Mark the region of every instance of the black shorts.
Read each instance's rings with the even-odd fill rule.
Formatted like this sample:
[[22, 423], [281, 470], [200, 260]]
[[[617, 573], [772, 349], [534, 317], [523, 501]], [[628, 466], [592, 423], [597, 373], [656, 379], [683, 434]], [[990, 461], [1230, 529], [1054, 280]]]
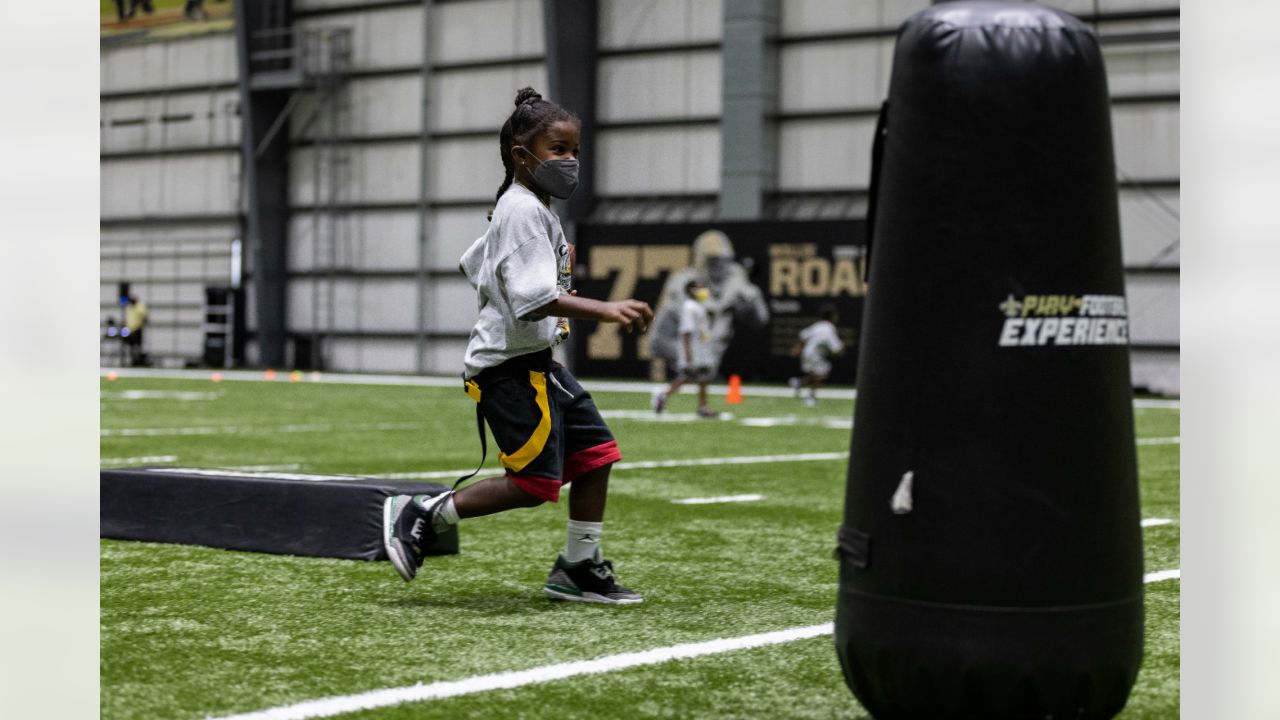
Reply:
[[480, 403], [480, 409], [500, 449], [500, 460], [513, 482], [524, 491], [538, 498], [553, 502], [558, 500], [560, 487], [594, 469], [619, 461], [621, 456], [615, 439], [596, 407], [592, 398], [567, 369], [552, 360], [550, 350], [514, 358], [482, 372], [464, 383], [467, 393]]

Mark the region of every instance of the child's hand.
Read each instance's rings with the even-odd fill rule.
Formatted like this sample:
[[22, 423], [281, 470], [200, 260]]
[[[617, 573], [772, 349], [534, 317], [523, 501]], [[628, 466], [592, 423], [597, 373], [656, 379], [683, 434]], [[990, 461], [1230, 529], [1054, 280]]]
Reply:
[[629, 331], [634, 327], [637, 331], [642, 332], [647, 329], [653, 318], [653, 311], [647, 303], [633, 299], [606, 303], [605, 321], [621, 324]]

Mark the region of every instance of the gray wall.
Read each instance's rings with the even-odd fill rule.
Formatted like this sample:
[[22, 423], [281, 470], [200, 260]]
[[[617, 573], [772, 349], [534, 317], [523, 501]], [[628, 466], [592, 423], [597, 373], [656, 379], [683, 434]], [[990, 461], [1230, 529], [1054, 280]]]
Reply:
[[[146, 341], [148, 351], [161, 363], [181, 363], [200, 354], [205, 285], [226, 285], [230, 276], [230, 242], [238, 236], [239, 142], [240, 129], [234, 40], [230, 34], [213, 34], [185, 40], [103, 49], [100, 70], [101, 112], [101, 232], [100, 251], [101, 315], [123, 320], [115, 297], [118, 282], [127, 281], [152, 310]], [[114, 351], [103, 360], [115, 361]]]
[[[302, 124], [312, 100], [304, 96], [292, 118], [289, 329], [330, 333], [325, 362], [334, 370], [456, 372], [475, 313], [473, 295], [455, 271], [458, 255], [486, 228], [485, 216], [503, 174], [494, 141], [517, 88], [527, 84], [547, 93], [540, 0], [437, 0], [425, 29], [421, 3], [294, 0], [303, 25], [352, 27], [355, 63], [344, 115], [346, 212], [331, 225], [311, 215], [316, 194], [309, 134]], [[155, 310], [151, 350], [174, 363], [200, 354], [199, 288], [226, 278], [230, 240], [238, 235], [239, 158], [234, 36], [228, 34], [102, 50], [102, 272], [104, 315], [114, 312], [115, 282], [130, 278]], [[594, 148], [599, 222], [714, 218], [722, 180], [722, 123], [724, 3], [737, 0], [600, 0], [598, 134]], [[1103, 39], [1112, 95], [1124, 247], [1131, 305], [1135, 383], [1168, 393], [1178, 390], [1179, 24], [1177, 0], [1059, 0], [1050, 4], [1093, 19]], [[895, 27], [929, 0], [778, 0], [776, 58], [777, 110], [771, 129], [778, 165], [764, 216], [797, 219], [860, 216], [864, 211], [875, 111], [887, 91]], [[429, 61], [427, 103], [423, 105], [424, 51]], [[424, 186], [428, 202], [423, 213], [417, 199]]]

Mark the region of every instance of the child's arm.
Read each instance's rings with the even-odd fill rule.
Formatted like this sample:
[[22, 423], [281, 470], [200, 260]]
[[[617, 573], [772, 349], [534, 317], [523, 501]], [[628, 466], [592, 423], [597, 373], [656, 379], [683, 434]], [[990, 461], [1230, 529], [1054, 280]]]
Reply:
[[535, 310], [536, 314], [622, 324], [629, 332], [633, 327], [642, 333], [647, 328], [653, 319], [653, 311], [647, 303], [633, 299], [610, 302], [562, 294], [555, 300]]

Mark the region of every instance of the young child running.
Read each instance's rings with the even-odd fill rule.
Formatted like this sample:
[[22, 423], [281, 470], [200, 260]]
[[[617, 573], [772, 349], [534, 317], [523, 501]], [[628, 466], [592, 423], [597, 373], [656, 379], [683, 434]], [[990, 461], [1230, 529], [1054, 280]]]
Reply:
[[790, 384], [795, 390], [797, 399], [801, 397], [802, 388], [808, 387], [809, 392], [804, 401], [807, 406], [815, 406], [817, 401], [816, 393], [818, 388], [829, 375], [832, 369], [831, 358], [843, 351], [844, 346], [840, 339], [835, 325], [839, 320], [838, 311], [832, 306], [825, 306], [821, 312], [821, 319], [802, 330], [799, 335], [799, 339], [792, 350], [792, 354], [799, 356], [802, 373], [802, 377], [791, 377]]
[[716, 413], [707, 406], [707, 387], [715, 372], [714, 350], [710, 343], [710, 316], [704, 304], [710, 296], [710, 290], [697, 280], [690, 280], [685, 287], [686, 297], [683, 301], [679, 312], [677, 377], [665, 391], [659, 390], [653, 397], [654, 412], [661, 413], [665, 410], [669, 397], [677, 392], [687, 382], [698, 383], [698, 400], [697, 413], [700, 417], [709, 418], [716, 417]]
[[390, 561], [405, 580], [412, 580], [436, 537], [460, 520], [558, 500], [561, 485], [570, 484], [567, 535], [564, 551], [556, 559], [543, 590], [552, 599], [609, 604], [642, 603], [640, 594], [616, 584], [610, 561], [603, 558], [600, 543], [611, 465], [622, 458], [616, 442], [590, 396], [567, 369], [553, 360], [551, 349], [569, 335], [569, 317], [615, 323], [643, 332], [654, 317], [648, 304], [633, 299], [605, 302], [575, 296], [570, 289], [572, 254], [557, 216], [549, 209], [550, 197], [567, 198], [577, 185], [580, 123], [576, 116], [525, 87], [515, 98], [516, 108], [500, 130], [500, 153], [506, 172], [488, 230], [464, 253], [459, 266], [478, 293], [479, 316], [465, 354], [464, 390], [476, 401], [498, 444], [505, 473], [441, 495], [399, 495], [388, 498], [384, 506], [384, 541]]

